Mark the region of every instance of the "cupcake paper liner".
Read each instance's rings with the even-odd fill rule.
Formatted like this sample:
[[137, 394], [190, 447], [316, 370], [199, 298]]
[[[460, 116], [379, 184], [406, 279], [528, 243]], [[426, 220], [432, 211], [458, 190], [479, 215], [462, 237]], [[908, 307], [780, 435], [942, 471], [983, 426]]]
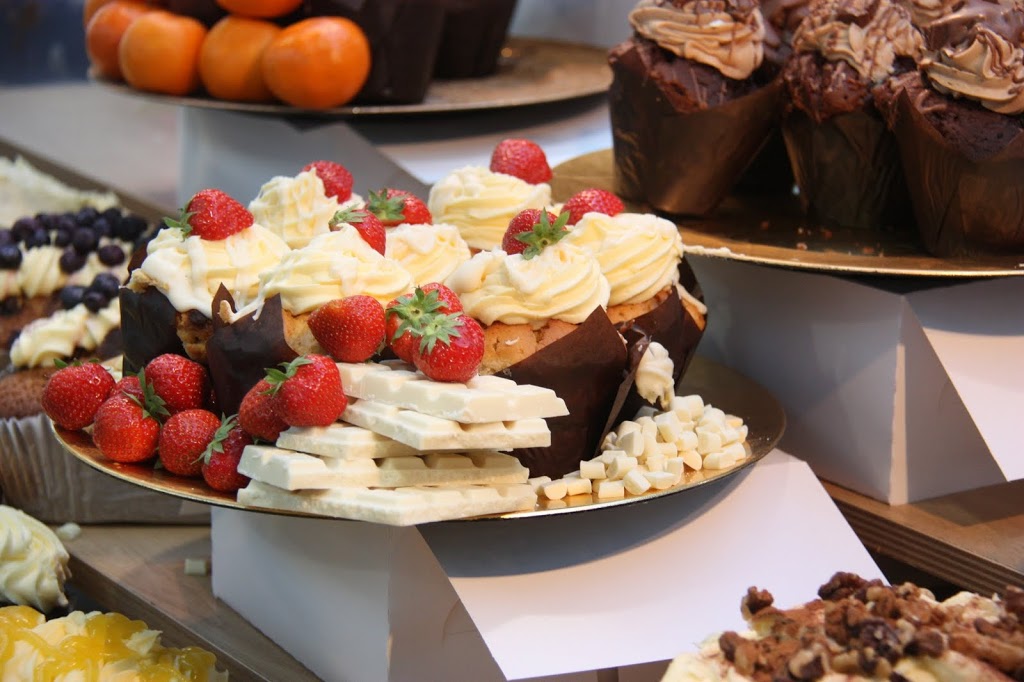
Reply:
[[517, 0], [441, 0], [444, 10], [443, 29], [434, 70], [434, 77], [446, 79], [472, 78], [490, 75], [496, 71], [500, 55]]
[[90, 467], [67, 452], [56, 439], [47, 417], [40, 415], [18, 419], [0, 419], [0, 485], [5, 503], [47, 523], [133, 523], [200, 524], [209, 522], [209, 507], [151, 491], [112, 477]]
[[1024, 252], [1024, 132], [1008, 141], [1002, 151], [987, 159], [972, 161], [942, 137], [911, 101], [907, 93], [899, 94], [893, 130], [896, 137], [918, 229], [927, 251], [942, 258], [987, 253]]
[[801, 110], [792, 110], [783, 120], [782, 129], [804, 211], [813, 219], [855, 229], [873, 229], [912, 230], [913, 218], [895, 139], [879, 115], [869, 112], [856, 112], [838, 115], [818, 125]]
[[149, 287], [140, 294], [122, 286], [119, 295], [121, 318], [121, 330], [124, 347], [124, 370], [127, 374], [136, 372], [154, 358], [166, 352], [186, 356], [183, 344], [177, 334], [176, 316], [177, 312], [168, 299], [158, 289]]

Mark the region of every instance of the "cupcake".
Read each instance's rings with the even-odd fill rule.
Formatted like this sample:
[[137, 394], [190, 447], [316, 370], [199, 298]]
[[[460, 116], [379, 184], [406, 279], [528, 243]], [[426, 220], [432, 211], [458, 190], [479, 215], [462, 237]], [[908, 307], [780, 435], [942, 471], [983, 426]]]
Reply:
[[[68, 565], [70, 557], [60, 540], [50, 529], [38, 520], [20, 510], [7, 505], [0, 505], [0, 601], [29, 607], [45, 612], [69, 605], [64, 591], [65, 583], [70, 576]], [[5, 641], [4, 651], [13, 648], [17, 639]], [[26, 676], [18, 679], [26, 679], [33, 677], [31, 669]], [[9, 633], [0, 625], [0, 629], [9, 637]]]
[[444, 21], [434, 69], [434, 77], [445, 79], [488, 77], [497, 70], [498, 62], [517, 0], [440, 0], [444, 10]]
[[814, 219], [856, 229], [909, 229], [912, 218], [895, 142], [872, 100], [871, 89], [913, 70], [924, 44], [907, 11], [889, 0], [868, 3], [860, 0], [817, 0], [793, 37], [793, 52], [782, 73], [792, 103], [783, 119], [783, 132], [804, 210]]
[[248, 208], [256, 223], [262, 225], [281, 238], [291, 249], [303, 248], [316, 236], [330, 232], [331, 220], [339, 210], [363, 206], [362, 197], [354, 194], [346, 201], [340, 202], [333, 196], [328, 196], [323, 182], [314, 169], [301, 172], [294, 177], [278, 176], [263, 184], [256, 198], [251, 201]]
[[767, 61], [775, 67], [781, 69], [791, 54], [793, 37], [802, 20], [808, 15], [811, 0], [765, 0], [761, 4], [761, 10], [765, 23], [764, 54]]
[[935, 256], [950, 257], [989, 253], [1024, 252], [1024, 190], [1020, 182], [1024, 168], [1024, 126], [1020, 120], [1024, 110], [1024, 10], [1021, 5], [1002, 5], [992, 2], [973, 2], [927, 25], [924, 31], [927, 44], [919, 71], [902, 80], [897, 88], [878, 88], [874, 93], [881, 107], [888, 112], [898, 146], [917, 226], [927, 250]]
[[432, 186], [428, 198], [428, 207], [435, 222], [455, 225], [470, 248], [478, 250], [488, 250], [499, 246], [511, 219], [524, 209], [541, 209], [551, 204], [551, 187], [546, 183], [530, 183], [511, 175], [494, 172], [486, 168], [477, 166], [468, 166], [453, 171]]
[[385, 253], [386, 258], [400, 264], [409, 274], [414, 284], [421, 285], [433, 282], [442, 282], [463, 262], [470, 258], [470, 249], [461, 236], [456, 226], [436, 223], [415, 225], [403, 224], [387, 230]]
[[668, 213], [683, 215], [707, 215], [720, 203], [767, 140], [777, 122], [781, 87], [764, 64], [764, 24], [758, 5], [750, 0], [642, 0], [629, 15], [635, 35], [611, 50], [609, 60], [613, 73], [610, 99], [616, 194]]

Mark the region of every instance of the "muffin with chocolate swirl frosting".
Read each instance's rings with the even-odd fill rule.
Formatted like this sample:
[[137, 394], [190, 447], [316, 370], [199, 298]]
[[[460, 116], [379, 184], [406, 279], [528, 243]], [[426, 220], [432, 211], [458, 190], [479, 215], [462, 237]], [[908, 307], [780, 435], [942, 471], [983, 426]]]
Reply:
[[1024, 4], [970, 0], [951, 13], [929, 23], [924, 30], [925, 50], [917, 72], [873, 93], [880, 109], [886, 112], [898, 143], [918, 228], [926, 248], [937, 256], [960, 256], [987, 253], [1024, 252], [1024, 158], [1024, 15]]
[[641, 0], [629, 15], [634, 35], [610, 51], [609, 60], [613, 73], [610, 100], [617, 194], [667, 213], [679, 215], [705, 215], [713, 211], [735, 183], [774, 129], [781, 100], [781, 87], [764, 63], [764, 21], [756, 2], [749, 0]]
[[915, 68], [915, 60], [922, 55], [923, 39], [904, 8], [888, 0], [815, 0], [793, 37], [793, 53], [784, 67], [783, 76], [791, 103], [783, 119], [783, 133], [804, 209], [812, 218], [829, 224], [858, 229], [910, 229], [911, 219], [895, 141], [873, 103], [871, 89]]

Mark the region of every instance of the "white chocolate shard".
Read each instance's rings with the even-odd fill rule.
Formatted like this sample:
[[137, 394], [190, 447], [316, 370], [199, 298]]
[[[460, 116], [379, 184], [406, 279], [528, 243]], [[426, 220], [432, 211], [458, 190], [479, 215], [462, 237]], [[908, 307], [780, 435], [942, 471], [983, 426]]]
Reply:
[[634, 457], [640, 456], [644, 451], [644, 438], [641, 431], [637, 430], [621, 434], [617, 440], [617, 449], [623, 451], [627, 456]]
[[706, 427], [699, 427], [696, 429], [698, 441], [697, 451], [702, 455], [706, 455], [721, 450], [723, 446], [720, 434]]
[[633, 457], [624, 456], [618, 457], [607, 467], [607, 478], [613, 480], [617, 480], [621, 479], [631, 470], [637, 467], [639, 463], [637, 458]]
[[599, 500], [623, 498], [625, 495], [625, 488], [622, 481], [615, 481], [607, 479], [593, 482], [593, 492]]
[[407, 526], [436, 521], [535, 509], [537, 496], [529, 484], [406, 487], [394, 489], [373, 489], [354, 487], [324, 490], [291, 492], [253, 480], [248, 486], [238, 491], [238, 502], [252, 506], [366, 521], [397, 526]]
[[537, 495], [541, 495], [543, 486], [551, 482], [551, 478], [547, 476], [528, 478], [527, 482], [534, 490]]
[[[684, 461], [682, 457], [671, 459], [666, 461], [665, 472], [671, 474], [675, 480], [673, 485], [681, 480], [684, 472]], [[698, 454], [698, 459], [700, 459]]]
[[424, 452], [485, 449], [508, 450], [519, 448], [550, 446], [550, 432], [544, 420], [539, 418], [526, 419], [515, 421], [465, 424], [371, 401], [361, 400], [352, 400], [341, 417], [343, 421], [360, 426]]
[[580, 464], [580, 473], [582, 478], [593, 480], [597, 480], [606, 478], [606, 472], [605, 463], [594, 459], [596, 460], [582, 461]]
[[704, 456], [703, 461], [703, 468], [709, 470], [719, 470], [732, 467], [738, 460], [730, 453], [724, 450], [720, 450]]
[[679, 457], [690, 469], [697, 470], [701, 470], [703, 467], [703, 459], [699, 452], [695, 450], [686, 450], [679, 453]]
[[678, 451], [695, 450], [698, 448], [698, 436], [693, 430], [682, 431], [679, 438], [675, 442]]
[[520, 385], [509, 379], [496, 376], [475, 376], [464, 384], [432, 381], [409, 365], [402, 363], [360, 363], [337, 363], [345, 393], [351, 397], [395, 406], [425, 414], [462, 423], [483, 423], [564, 416], [569, 412], [563, 400], [550, 389], [531, 385]]
[[563, 481], [565, 481], [567, 486], [566, 496], [571, 496], [589, 494], [592, 492], [592, 481], [586, 478], [564, 478]]
[[654, 490], [664, 490], [673, 486], [679, 479], [673, 474], [666, 471], [648, 471], [643, 474]]
[[280, 434], [276, 443], [278, 447], [330, 458], [349, 460], [415, 456], [421, 454], [417, 450], [394, 440], [357, 426], [338, 422], [326, 427], [289, 428]]
[[640, 495], [646, 492], [651, 488], [651, 484], [645, 476], [643, 471], [639, 469], [632, 469], [623, 477], [622, 481], [626, 491], [633, 495]]
[[567, 482], [563, 479], [552, 481], [542, 486], [542, 494], [549, 500], [559, 500], [563, 498], [567, 495]]

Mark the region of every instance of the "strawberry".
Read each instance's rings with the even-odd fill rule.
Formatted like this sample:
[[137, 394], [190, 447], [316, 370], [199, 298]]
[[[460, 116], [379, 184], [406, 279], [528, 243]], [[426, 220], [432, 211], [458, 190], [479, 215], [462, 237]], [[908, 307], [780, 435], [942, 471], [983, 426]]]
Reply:
[[552, 177], [552, 173], [544, 152], [536, 143], [525, 139], [505, 139], [498, 143], [492, 153], [489, 169], [493, 172], [515, 176], [531, 184], [538, 184], [548, 182]]
[[385, 318], [383, 306], [374, 298], [363, 294], [330, 301], [313, 312], [307, 322], [314, 337], [331, 357], [340, 362], [364, 362], [377, 353], [384, 344], [385, 334]]
[[107, 398], [115, 384], [113, 377], [104, 367], [96, 363], [67, 365], [57, 370], [49, 379], [44, 387], [41, 399], [42, 408], [54, 423], [66, 429], [75, 430], [84, 428], [93, 422], [96, 412]]
[[213, 489], [224, 492], [234, 492], [247, 485], [250, 479], [246, 476], [238, 472], [238, 465], [245, 446], [253, 443], [253, 439], [242, 429], [238, 426], [236, 416], [231, 416], [224, 419], [202, 456], [202, 475], [207, 484]]
[[117, 395], [106, 400], [96, 412], [92, 433], [93, 441], [105, 457], [115, 462], [128, 463], [142, 462], [155, 456], [161, 426], [155, 417], [138, 402], [127, 396]]
[[453, 291], [442, 284], [434, 282], [417, 288], [412, 294], [407, 294], [390, 302], [386, 309], [386, 341], [397, 357], [407, 362], [412, 362], [413, 347], [419, 335], [418, 331], [421, 318], [434, 312], [449, 313], [461, 312], [463, 308], [461, 302]]
[[569, 213], [568, 225], [575, 225], [587, 212], [596, 212], [611, 216], [617, 215], [625, 210], [623, 202], [613, 193], [604, 189], [590, 188], [576, 193], [567, 200], [563, 206], [563, 210]]
[[502, 249], [509, 254], [522, 254], [524, 259], [528, 260], [538, 255], [545, 247], [558, 242], [569, 233], [564, 227], [569, 217], [567, 212], [561, 213], [557, 218], [549, 212], [536, 209], [526, 209], [517, 214], [510, 222], [502, 241]]
[[112, 397], [116, 395], [134, 396], [140, 403], [144, 398], [143, 390], [137, 375], [125, 375], [114, 385], [108, 397]]
[[281, 431], [287, 429], [288, 425], [281, 420], [274, 411], [273, 398], [271, 394], [272, 387], [268, 381], [260, 380], [245, 395], [239, 409], [238, 422], [240, 427], [252, 437], [271, 442], [276, 441]]
[[433, 224], [433, 218], [425, 203], [419, 198], [405, 191], [391, 188], [385, 188], [378, 192], [369, 192], [368, 210], [377, 216], [385, 227], [393, 227], [403, 223], [410, 224]]
[[156, 357], [145, 366], [144, 373], [140, 378], [151, 383], [155, 392], [164, 400], [167, 410], [172, 414], [185, 410], [202, 408], [209, 392], [209, 380], [207, 370], [201, 365], [183, 356], [168, 353]]
[[332, 230], [338, 226], [346, 223], [352, 225], [362, 236], [363, 240], [383, 256], [386, 248], [386, 231], [384, 225], [377, 216], [370, 212], [362, 210], [345, 209], [337, 212], [330, 222], [330, 226]]
[[282, 363], [282, 369], [268, 369], [267, 379], [272, 389], [274, 412], [289, 426], [304, 427], [327, 426], [335, 422], [347, 406], [347, 399], [343, 391], [340, 374], [333, 360], [325, 355], [311, 354], [297, 358], [289, 363]]
[[477, 374], [484, 351], [484, 335], [481, 327], [475, 320], [461, 313], [455, 314], [436, 314], [429, 316], [423, 327], [423, 333], [419, 344], [414, 346], [413, 361], [417, 368], [429, 378], [438, 381], [464, 383]]
[[212, 241], [222, 240], [247, 228], [255, 222], [253, 216], [243, 205], [219, 189], [204, 189], [194, 195], [180, 214], [178, 219], [165, 218], [164, 222], [167, 226], [185, 229], [186, 235], [193, 233], [202, 239]]
[[335, 197], [338, 202], [344, 202], [350, 199], [354, 182], [352, 174], [342, 165], [334, 162], [321, 160], [312, 162], [303, 167], [302, 171], [314, 170], [324, 185], [326, 195]]
[[197, 477], [201, 475], [204, 453], [221, 424], [221, 420], [213, 413], [203, 409], [188, 409], [172, 415], [164, 424], [159, 437], [159, 459], [164, 468], [177, 475], [188, 477]]

